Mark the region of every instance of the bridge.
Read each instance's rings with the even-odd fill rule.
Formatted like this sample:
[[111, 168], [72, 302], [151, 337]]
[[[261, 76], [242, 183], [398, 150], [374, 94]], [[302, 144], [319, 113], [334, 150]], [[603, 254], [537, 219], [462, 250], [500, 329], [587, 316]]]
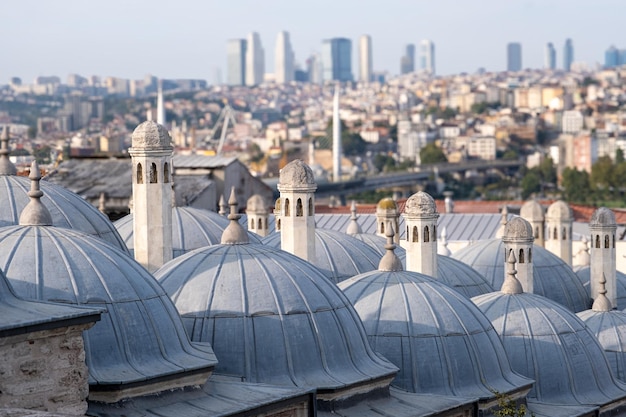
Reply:
[[516, 171], [526, 163], [522, 160], [504, 160], [484, 161], [468, 161], [460, 163], [446, 163], [422, 165], [413, 172], [400, 172], [379, 174], [362, 178], [332, 183], [319, 183], [316, 196], [323, 198], [332, 196], [341, 198], [348, 194], [352, 194], [367, 191], [397, 187], [410, 187], [427, 180], [437, 174], [458, 172], [495, 170], [506, 171]]

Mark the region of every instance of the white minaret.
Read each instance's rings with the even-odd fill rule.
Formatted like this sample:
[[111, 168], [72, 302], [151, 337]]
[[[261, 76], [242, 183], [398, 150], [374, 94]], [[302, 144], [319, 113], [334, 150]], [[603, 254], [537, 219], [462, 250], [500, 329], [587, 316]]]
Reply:
[[157, 123], [165, 127], [166, 121], [164, 104], [163, 99], [162, 81], [160, 79], [158, 83], [157, 100]]
[[538, 246], [544, 247], [545, 221], [544, 208], [535, 200], [529, 200], [523, 204], [520, 210], [520, 216], [529, 222], [533, 229], [534, 239], [534, 244]]
[[427, 193], [420, 191], [408, 198], [405, 204], [405, 210], [404, 215], [407, 231], [405, 248], [406, 252], [406, 270], [421, 273], [436, 278], [438, 273], [437, 244], [437, 221], [439, 216], [434, 199]]
[[138, 126], [132, 134], [132, 146], [129, 150], [132, 160], [132, 179], [134, 230], [134, 255], [136, 260], [151, 272], [155, 271], [172, 258], [172, 189], [171, 185], [172, 159], [172, 148], [170, 135], [164, 127], [152, 121], [146, 121]]
[[534, 239], [532, 227], [529, 222], [520, 217], [514, 217], [506, 223], [504, 230], [504, 235], [502, 238], [505, 250], [504, 262], [506, 263], [512, 251], [517, 259], [517, 277], [523, 288], [524, 292], [530, 293], [534, 293], [534, 272], [532, 258], [533, 241]]
[[268, 218], [269, 216], [267, 206], [262, 196], [255, 194], [248, 199], [246, 209], [248, 225], [248, 230], [262, 237], [267, 236], [269, 223]]
[[616, 259], [615, 236], [617, 227], [614, 213], [609, 208], [601, 207], [594, 212], [591, 218], [589, 225], [591, 237], [590, 272], [591, 298], [595, 300], [598, 297], [600, 276], [603, 276], [606, 281], [606, 286], [607, 296], [612, 306], [617, 306], [616, 269]]
[[376, 234], [383, 237], [386, 237], [386, 229], [390, 223], [394, 230], [394, 239], [396, 243], [399, 243], [399, 211], [396, 203], [391, 197], [386, 197], [379, 201], [376, 208], [377, 230]]
[[281, 31], [278, 35], [275, 48], [275, 80], [277, 84], [284, 84], [294, 80], [295, 75], [294, 60], [294, 55], [290, 41], [290, 37], [289, 33], [285, 31]]
[[[545, 248], [560, 258], [571, 267], [572, 263], [572, 230], [573, 216], [570, 207], [563, 201], [558, 200], [549, 206], [545, 217], [546, 221], [547, 236], [545, 242]], [[610, 291], [612, 289], [606, 288]]]
[[248, 36], [247, 40], [245, 84], [251, 86], [261, 84], [263, 81], [265, 70], [264, 51], [261, 42], [260, 35], [256, 32], [251, 32]]
[[368, 82], [372, 81], [373, 64], [372, 47], [372, 41], [371, 36], [367, 35], [362, 35], [359, 39], [359, 71], [360, 75], [359, 80], [363, 82]]
[[341, 170], [342, 153], [341, 130], [341, 122], [339, 116], [339, 86], [337, 85], [335, 89], [333, 104], [333, 178], [333, 182], [340, 182], [342, 173]]
[[314, 194], [317, 188], [312, 170], [302, 160], [294, 160], [280, 170], [278, 188], [280, 194], [281, 208], [280, 212], [281, 230], [281, 249], [291, 253], [311, 263], [315, 260], [315, 237]]
[[280, 197], [278, 198], [277, 198], [275, 202], [275, 206], [273, 212], [275, 220], [275, 231], [280, 233], [281, 229], [281, 201]]

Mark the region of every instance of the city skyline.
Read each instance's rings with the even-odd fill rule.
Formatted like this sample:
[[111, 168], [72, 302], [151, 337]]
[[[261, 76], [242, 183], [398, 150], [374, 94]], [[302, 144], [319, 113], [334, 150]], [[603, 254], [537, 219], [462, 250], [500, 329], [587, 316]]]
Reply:
[[[382, 8], [363, 9], [356, 0], [333, 2], [325, 0], [310, 5], [280, 0], [264, 3], [243, 0], [231, 2], [181, 0], [174, 7], [162, 0], [127, 2], [112, 0], [106, 3], [90, 3], [89, 8], [74, 0], [60, 0], [53, 3], [30, 0], [9, 3], [7, 17], [0, 30], [0, 50], [5, 58], [0, 73], [0, 83], [7, 83], [14, 75], [29, 83], [38, 75], [57, 75], [64, 79], [69, 74], [97, 75], [139, 79], [149, 72], [164, 78], [199, 78], [212, 82], [217, 70], [226, 75], [227, 43], [228, 39], [243, 38], [251, 32], [258, 32], [265, 50], [266, 72], [274, 72], [274, 41], [280, 30], [289, 31], [296, 62], [303, 68], [308, 57], [321, 51], [323, 39], [342, 37], [350, 39], [356, 46], [360, 35], [371, 35], [373, 46], [373, 71], [399, 74], [399, 62], [406, 44], [418, 44], [421, 39], [431, 39], [437, 47], [437, 73], [444, 75], [462, 72], [473, 72], [482, 67], [489, 71], [505, 70], [504, 48], [508, 42], [521, 42], [524, 68], [543, 68], [545, 43], [561, 45], [570, 37], [575, 45], [575, 62], [603, 63], [605, 50], [611, 45], [620, 43], [616, 28], [620, 27], [619, 17], [626, 11], [626, 3], [615, 0], [602, 0], [591, 5], [581, 2], [560, 0], [499, 2], [494, 0], [482, 0], [481, 7], [457, 0], [413, 3], [399, 0], [391, 0]], [[585, 30], [593, 21], [603, 21], [594, 31]], [[358, 68], [358, 54], [352, 54], [352, 69]], [[359, 19], [345, 19], [357, 13]], [[422, 23], [417, 27], [412, 23], [417, 19]], [[336, 13], [328, 13], [328, 7], [333, 7]], [[406, 29], [389, 31], [389, 27]], [[480, 53], [476, 53], [476, 45], [480, 45]]]

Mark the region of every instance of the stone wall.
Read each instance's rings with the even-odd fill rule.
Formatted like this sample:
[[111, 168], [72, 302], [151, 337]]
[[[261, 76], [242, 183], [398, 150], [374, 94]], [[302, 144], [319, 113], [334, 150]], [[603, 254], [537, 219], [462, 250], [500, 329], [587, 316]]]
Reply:
[[84, 415], [87, 409], [86, 399], [88, 395], [88, 371], [85, 361], [85, 354], [82, 335], [82, 331], [90, 327], [92, 323], [82, 325], [66, 327], [0, 338], [0, 407], [15, 407], [54, 412], [73, 415]]

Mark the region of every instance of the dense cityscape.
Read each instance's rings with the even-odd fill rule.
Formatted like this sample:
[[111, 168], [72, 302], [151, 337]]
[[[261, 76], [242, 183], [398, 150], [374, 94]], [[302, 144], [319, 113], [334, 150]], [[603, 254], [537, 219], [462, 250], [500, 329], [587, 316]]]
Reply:
[[225, 42], [225, 72], [216, 69], [213, 80], [146, 75], [140, 79], [84, 74], [38, 76], [31, 82], [14, 75], [0, 91], [0, 417], [529, 417], [626, 417], [626, 67], [626, 50], [612, 45], [599, 53], [601, 64], [576, 60], [576, 37], [544, 44], [541, 69], [524, 66], [524, 43], [502, 41], [501, 56], [507, 70], [440, 74], [436, 40], [403, 45], [393, 72], [374, 60], [374, 36], [328, 38], [299, 65], [289, 31], [278, 32], [271, 66], [259, 31]]

